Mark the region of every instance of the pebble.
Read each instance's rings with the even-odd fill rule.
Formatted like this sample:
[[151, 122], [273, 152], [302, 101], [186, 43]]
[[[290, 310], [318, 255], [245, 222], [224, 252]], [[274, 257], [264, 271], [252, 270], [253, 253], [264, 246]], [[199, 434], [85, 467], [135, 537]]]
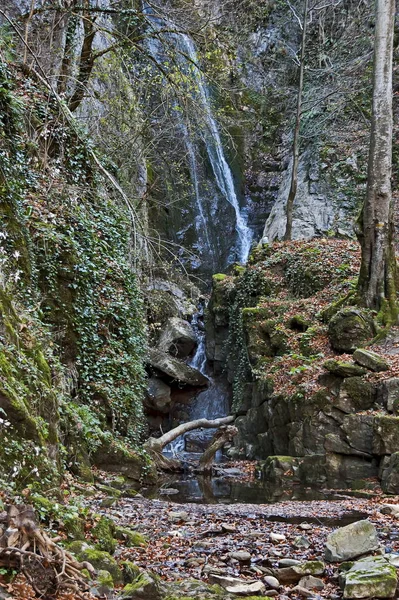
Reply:
[[295, 566], [300, 564], [300, 561], [295, 559], [286, 558], [279, 560], [279, 567], [283, 567], [281, 568]]
[[306, 588], [304, 588], [299, 585], [298, 585], [291, 589], [289, 593], [292, 594], [296, 594], [307, 598], [313, 596], [313, 592], [310, 590]]
[[276, 577], [272, 576], [266, 576], [264, 579], [264, 581], [269, 588], [276, 589], [280, 586], [278, 579]]
[[280, 534], [272, 532], [271, 532], [269, 536], [271, 541], [274, 543], [279, 543], [287, 540], [286, 536], [284, 534]]
[[228, 523], [222, 523], [221, 526], [222, 531], [225, 533], [233, 533], [237, 532], [237, 527]]
[[236, 552], [232, 552], [228, 555], [233, 559], [238, 561], [241, 563], [249, 563], [251, 559], [251, 555], [249, 552], [243, 551], [234, 551]]
[[300, 580], [298, 585], [301, 587], [311, 590], [319, 590], [317, 591], [323, 590], [325, 586], [323, 580], [322, 580], [311, 575], [309, 575], [304, 577]]
[[268, 590], [267, 591], [267, 596], [270, 597], [278, 596], [278, 591], [274, 589], [270, 589]]
[[307, 523], [301, 523], [303, 524], [299, 524], [299, 526], [298, 526], [301, 530], [308, 531], [312, 529], [312, 525]]
[[294, 547], [299, 549], [300, 548], [304, 548], [306, 549], [310, 547], [311, 546], [311, 542], [310, 541], [307, 537], [303, 536], [297, 536], [294, 541], [293, 544]]
[[182, 511], [180, 512], [170, 512], [168, 516], [169, 520], [173, 522], [187, 521], [189, 520], [189, 516], [187, 512]]

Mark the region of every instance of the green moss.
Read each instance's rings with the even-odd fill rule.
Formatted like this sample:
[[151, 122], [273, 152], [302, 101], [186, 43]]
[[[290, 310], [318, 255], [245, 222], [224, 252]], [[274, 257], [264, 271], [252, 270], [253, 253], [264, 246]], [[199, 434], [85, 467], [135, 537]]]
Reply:
[[123, 579], [124, 584], [132, 583], [140, 574], [140, 569], [137, 565], [130, 561], [120, 561], [119, 565], [122, 567]]
[[123, 579], [121, 570], [120, 570], [116, 561], [109, 553], [95, 549], [87, 548], [89, 549], [84, 549], [79, 553], [78, 558], [81, 561], [87, 561], [91, 563], [96, 570], [105, 570], [110, 573], [115, 584], [121, 584]]
[[221, 273], [219, 274], [214, 274], [212, 278], [214, 284], [220, 283], [220, 282], [224, 281], [227, 277], [227, 275], [225, 274], [221, 274]]
[[84, 520], [80, 517], [78, 515], [74, 515], [64, 520], [64, 529], [66, 533], [68, 538], [75, 540], [85, 540], [85, 535]]
[[125, 547], [139, 547], [147, 544], [147, 540], [146, 537], [138, 532], [125, 527], [116, 527], [115, 537], [119, 540], [125, 541]]
[[102, 586], [111, 589], [115, 588], [114, 587], [114, 583], [113, 578], [110, 572], [106, 570], [99, 570], [96, 577], [97, 582]]
[[100, 550], [113, 554], [117, 546], [117, 542], [114, 538], [115, 533], [116, 529], [115, 526], [114, 521], [106, 517], [101, 516], [91, 531], [92, 535], [97, 539], [96, 547]]

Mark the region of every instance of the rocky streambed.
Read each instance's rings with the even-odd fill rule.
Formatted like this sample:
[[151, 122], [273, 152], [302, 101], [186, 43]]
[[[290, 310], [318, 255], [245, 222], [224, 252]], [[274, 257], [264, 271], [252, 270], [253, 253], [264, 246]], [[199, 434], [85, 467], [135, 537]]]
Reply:
[[[225, 505], [180, 504], [137, 497], [120, 498], [107, 508], [104, 499], [90, 498], [90, 508], [102, 517], [104, 533], [109, 525], [109, 536], [116, 529], [119, 540], [111, 560], [117, 570], [118, 591], [114, 590], [110, 580], [107, 587], [93, 585], [92, 592], [96, 597], [121, 598], [128, 600], [171, 600], [175, 598], [226, 599], [238, 597], [266, 596], [280, 598], [328, 598], [335, 600], [341, 598], [392, 597], [396, 595], [397, 578], [396, 569], [399, 565], [399, 510], [393, 500], [344, 498], [334, 501], [283, 502], [266, 505], [245, 504]], [[95, 558], [95, 545], [98, 549], [104, 541], [86, 538], [86, 540], [72, 543], [73, 548], [79, 558]], [[96, 568], [102, 571], [110, 570], [105, 553], [97, 552]]]

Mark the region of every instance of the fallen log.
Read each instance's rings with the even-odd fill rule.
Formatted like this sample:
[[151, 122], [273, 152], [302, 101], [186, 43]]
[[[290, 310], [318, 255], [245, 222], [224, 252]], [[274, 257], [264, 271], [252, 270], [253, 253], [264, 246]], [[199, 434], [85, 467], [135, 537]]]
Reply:
[[238, 431], [237, 427], [230, 425], [222, 426], [215, 434], [210, 444], [201, 457], [199, 462], [198, 471], [204, 473], [209, 473], [212, 471], [212, 467], [214, 460], [217, 451], [221, 449], [226, 443], [231, 442], [235, 435], [237, 435]]
[[195, 429], [204, 428], [218, 428], [229, 424], [233, 422], [235, 418], [234, 415], [217, 419], [209, 420], [204, 418], [187, 422], [180, 425], [158, 438], [150, 437], [144, 445], [144, 447], [150, 455], [159, 469], [166, 470], [175, 470], [180, 468], [180, 462], [173, 459], [170, 459], [162, 455], [162, 451], [167, 445], [180, 436]]
[[82, 593], [89, 588], [81, 572], [84, 568], [91, 574], [95, 573], [93, 566], [87, 562], [80, 563], [67, 551], [56, 544], [57, 538], [51, 538], [42, 530], [38, 527], [33, 507], [24, 505], [9, 505], [6, 512], [0, 514], [0, 566], [15, 569], [23, 573], [37, 595], [43, 598], [53, 598], [63, 591], [72, 591], [83, 598]]

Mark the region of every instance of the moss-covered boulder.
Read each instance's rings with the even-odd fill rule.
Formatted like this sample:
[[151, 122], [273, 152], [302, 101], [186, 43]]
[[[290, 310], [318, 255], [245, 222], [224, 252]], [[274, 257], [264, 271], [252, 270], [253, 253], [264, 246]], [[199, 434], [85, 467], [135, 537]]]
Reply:
[[328, 330], [329, 340], [333, 349], [340, 352], [353, 352], [359, 347], [364, 345], [374, 337], [376, 330], [374, 321], [369, 311], [352, 307], [339, 310], [329, 322]]
[[358, 561], [350, 568], [345, 575], [344, 599], [361, 598], [390, 598], [395, 596], [397, 581], [396, 569], [391, 565], [382, 556], [366, 557]]
[[74, 540], [85, 540], [85, 524], [83, 519], [78, 515], [74, 515], [64, 519], [64, 529], [67, 534], [67, 538]]
[[115, 533], [115, 538], [124, 542], [126, 547], [137, 547], [142, 546], [147, 544], [147, 540], [145, 536], [138, 532], [133, 530], [126, 527], [117, 527]]
[[85, 548], [77, 554], [77, 558], [81, 561], [89, 561], [97, 571], [102, 570], [107, 571], [110, 573], [115, 584], [121, 584], [123, 581], [123, 575], [115, 559], [107, 552], [92, 548]]
[[119, 565], [122, 569], [123, 577], [123, 581], [125, 585], [134, 581], [140, 574], [140, 568], [134, 563], [130, 561], [120, 561]]
[[353, 357], [356, 363], [372, 371], [376, 372], [380, 372], [388, 370], [389, 368], [388, 362], [382, 357], [376, 353], [369, 350], [359, 348], [354, 351]]
[[[92, 456], [94, 464], [106, 471], [120, 474], [136, 481], [144, 481], [147, 483], [155, 483], [157, 479], [157, 472], [155, 466], [151, 461], [149, 457], [139, 453], [119, 441], [108, 436], [104, 436], [101, 441], [101, 445], [94, 451]], [[118, 491], [114, 490], [115, 496]]]
[[324, 368], [334, 375], [345, 378], [350, 377], [358, 377], [366, 374], [368, 370], [352, 362], [347, 361], [343, 361], [335, 359], [329, 359], [323, 363]]
[[92, 535], [97, 539], [96, 548], [103, 551], [113, 554], [117, 546], [117, 542], [114, 536], [116, 532], [114, 521], [102, 515], [98, 520], [96, 524], [91, 531]]
[[159, 578], [154, 574], [143, 572], [131, 583], [127, 584], [123, 589], [120, 598], [123, 600], [160, 600], [162, 596], [160, 582]]

